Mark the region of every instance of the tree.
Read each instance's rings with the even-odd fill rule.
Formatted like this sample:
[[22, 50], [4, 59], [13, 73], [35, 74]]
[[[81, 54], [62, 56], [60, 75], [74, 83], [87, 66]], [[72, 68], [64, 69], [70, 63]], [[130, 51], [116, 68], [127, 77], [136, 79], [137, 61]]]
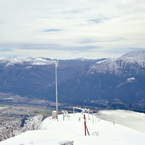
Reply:
[[21, 121], [22, 120], [18, 119], [7, 123], [1, 128], [0, 129], [0, 141], [4, 140], [8, 138], [13, 137], [19, 134], [20, 131]]

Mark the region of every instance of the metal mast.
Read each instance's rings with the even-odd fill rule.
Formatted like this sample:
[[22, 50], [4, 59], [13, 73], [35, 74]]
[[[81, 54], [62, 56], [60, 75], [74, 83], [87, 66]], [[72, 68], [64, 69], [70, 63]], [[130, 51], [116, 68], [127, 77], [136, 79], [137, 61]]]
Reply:
[[58, 94], [57, 81], [57, 73], [58, 61], [56, 61], [55, 64], [55, 77], [56, 91], [56, 119], [58, 119]]

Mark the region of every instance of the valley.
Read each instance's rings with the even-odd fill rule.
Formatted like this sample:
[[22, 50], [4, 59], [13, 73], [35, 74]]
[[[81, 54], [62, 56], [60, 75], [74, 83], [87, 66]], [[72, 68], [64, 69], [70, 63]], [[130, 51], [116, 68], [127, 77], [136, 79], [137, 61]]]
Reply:
[[32, 116], [41, 114], [42, 115], [47, 116], [51, 115], [52, 111], [55, 107], [55, 103], [47, 100], [43, 100], [33, 99], [28, 98], [19, 96], [20, 95], [16, 95], [9, 93], [0, 93], [0, 125], [6, 124], [4, 123], [17, 119], [23, 120], [21, 119], [25, 118], [29, 116]]
[[[31, 98], [22, 97], [18, 95], [16, 95], [9, 93], [0, 93], [0, 127], [6, 123], [14, 120], [18, 119], [22, 120], [26, 118], [26, 117], [33, 116], [37, 115], [50, 116], [52, 115], [52, 111], [56, 109], [55, 102], [50, 101], [46, 100], [40, 100], [36, 98], [30, 99]], [[73, 107], [80, 104], [61, 103], [58, 104], [59, 108], [59, 113], [62, 113], [61, 110], [66, 110], [71, 113], [73, 112]], [[91, 109], [95, 112], [100, 109], [104, 109], [103, 108], [91, 106], [87, 106], [86, 104], [82, 104], [81, 107], [87, 107]]]

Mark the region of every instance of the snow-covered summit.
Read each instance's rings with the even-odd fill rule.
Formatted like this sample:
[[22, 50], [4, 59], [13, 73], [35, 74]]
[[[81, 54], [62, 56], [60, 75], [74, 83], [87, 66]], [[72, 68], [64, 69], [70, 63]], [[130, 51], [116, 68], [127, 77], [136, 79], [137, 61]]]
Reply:
[[21, 65], [25, 64], [32, 65], [48, 65], [56, 63], [55, 62], [55, 60], [47, 59], [49, 58], [37, 57], [33, 58], [33, 57], [24, 58], [19, 56], [13, 56], [15, 57], [10, 57], [3, 59], [0, 60], [0, 63], [5, 64], [5, 67], [11, 66], [17, 64], [21, 64]]
[[100, 63], [97, 62], [91, 66], [88, 72], [89, 73], [94, 74], [94, 72], [103, 73], [109, 73], [107, 72], [112, 73], [116, 73], [114, 74], [118, 73], [118, 66], [116, 62], [117, 61], [111, 60], [113, 59], [109, 59]]
[[97, 62], [91, 66], [88, 72], [89, 73], [94, 74], [95, 72], [102, 73], [108, 73], [119, 74], [123, 72], [127, 69], [128, 65], [132, 65], [140, 67], [144, 67], [145, 69], [145, 51], [134, 51], [123, 55], [120, 57], [116, 59], [108, 59], [100, 63]]
[[143, 65], [144, 66], [143, 64], [145, 63], [145, 51], [134, 51], [130, 52], [126, 54], [123, 55], [116, 60], [123, 60], [130, 63], [135, 63], [135, 62], [139, 64], [139, 65]]
[[15, 57], [10, 57], [2, 59], [1, 58], [1, 62], [0, 63], [5, 64], [7, 64], [4, 66], [8, 67], [6, 66], [17, 64], [24, 64], [22, 63], [26, 60], [18, 56], [13, 56]]

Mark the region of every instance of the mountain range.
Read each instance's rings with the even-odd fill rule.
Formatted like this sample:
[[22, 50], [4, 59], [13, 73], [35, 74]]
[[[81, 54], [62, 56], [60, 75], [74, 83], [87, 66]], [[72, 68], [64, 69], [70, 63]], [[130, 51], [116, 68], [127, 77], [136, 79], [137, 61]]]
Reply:
[[[57, 61], [56, 59], [52, 59], [39, 57], [40, 58], [34, 58], [30, 57], [26, 58], [15, 56], [16, 57], [11, 57], [3, 59], [0, 60], [0, 92], [7, 93], [11, 93], [25, 97], [36, 98], [46, 98], [48, 95], [47, 91], [49, 87], [54, 86], [55, 82], [55, 63], [59, 62], [58, 67], [58, 82], [60, 82], [68, 78], [74, 73], [86, 66], [88, 66], [95, 62], [100, 60], [77, 59], [71, 60], [61, 60]], [[100, 59], [103, 60], [105, 59]]]
[[[59, 102], [66, 103], [70, 103], [78, 105], [83, 105], [107, 108], [111, 109], [112, 108], [129, 109], [141, 111], [145, 111], [145, 51], [135, 51], [125, 54], [119, 58], [113, 59], [104, 59], [106, 58], [92, 60], [88, 59], [61, 60], [58, 60], [59, 63], [58, 68], [58, 92]], [[55, 64], [57, 60], [53, 59], [45, 58], [33, 58], [29, 57], [27, 58], [14, 57], [10, 58], [0, 59], [0, 92], [17, 94], [26, 97], [44, 99], [55, 101]]]
[[100, 106], [106, 108], [119, 108], [123, 109], [144, 110], [145, 108], [145, 51], [134, 51], [129, 53], [128, 53], [116, 59], [107, 59], [102, 62], [96, 62], [84, 69], [78, 72], [68, 79], [59, 85], [59, 88], [61, 99], [68, 102], [71, 100], [71, 102], [78, 103], [91, 104], [95, 106]]

